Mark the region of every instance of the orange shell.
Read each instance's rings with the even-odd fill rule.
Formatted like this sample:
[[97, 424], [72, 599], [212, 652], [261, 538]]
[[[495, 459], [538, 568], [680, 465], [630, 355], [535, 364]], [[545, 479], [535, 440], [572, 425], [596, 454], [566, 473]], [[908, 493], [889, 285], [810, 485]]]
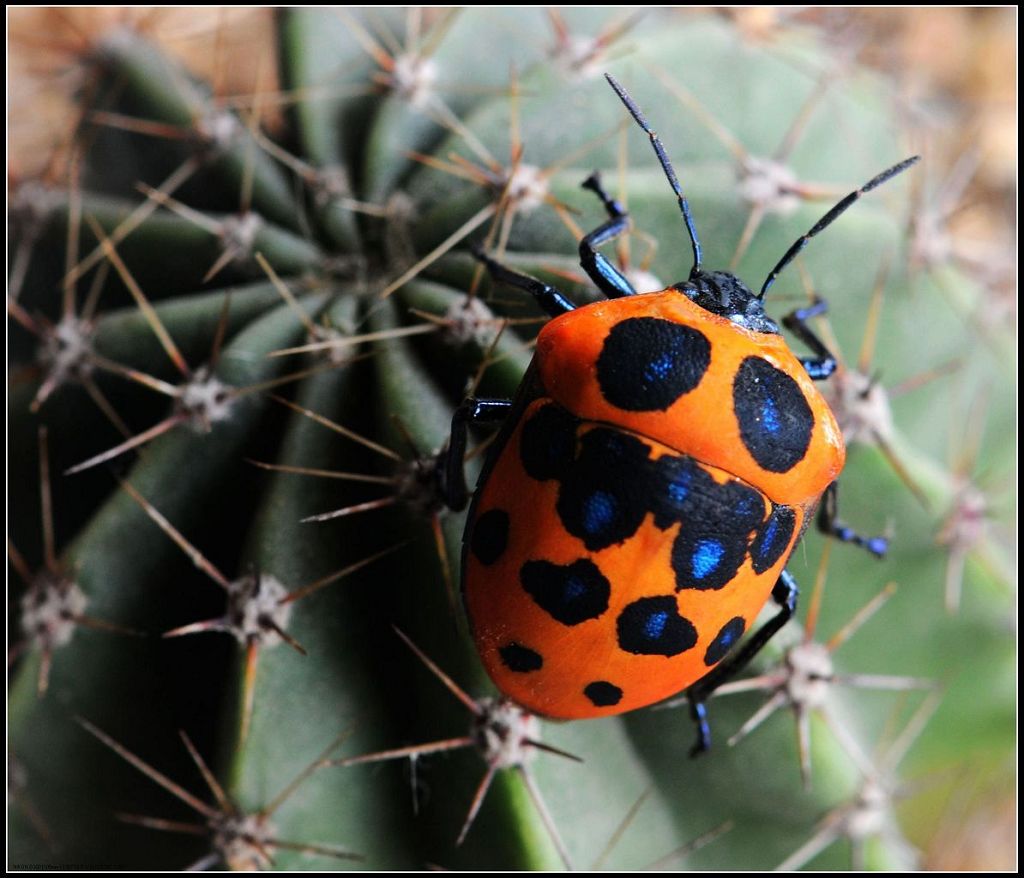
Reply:
[[[781, 335], [749, 331], [704, 309], [675, 289], [603, 301], [564, 314], [548, 322], [538, 336], [535, 360], [544, 389], [553, 399], [581, 419], [607, 423], [651, 439], [733, 475], [766, 494], [773, 502], [796, 506], [814, 504], [842, 470], [846, 454], [842, 436], [831, 410]], [[664, 411], [629, 412], [607, 402], [597, 379], [597, 361], [609, 332], [617, 324], [632, 317], [656, 317], [691, 327], [702, 333], [711, 344], [711, 362], [700, 384]], [[743, 360], [751, 355], [763, 358], [794, 380], [800, 387], [815, 418], [809, 446], [803, 459], [787, 472], [777, 473], [764, 470], [744, 447], [732, 403], [732, 383]]]
[[[557, 718], [587, 718], [627, 712], [667, 698], [694, 683], [711, 669], [703, 660], [709, 644], [730, 620], [741, 616], [749, 629], [768, 598], [803, 528], [809, 509], [796, 505], [794, 533], [776, 564], [757, 575], [748, 556], [731, 582], [719, 590], [677, 590], [671, 562], [672, 543], [682, 524], [659, 530], [649, 513], [631, 538], [597, 551], [588, 551], [581, 540], [567, 532], [556, 509], [559, 487], [556, 480], [540, 481], [528, 476], [520, 459], [522, 429], [531, 414], [550, 400], [542, 398], [531, 403], [497, 455], [493, 467], [477, 495], [466, 543], [472, 542], [472, 527], [483, 514], [498, 507], [509, 514], [508, 543], [497, 560], [485, 565], [468, 549], [464, 559], [464, 595], [476, 645], [487, 671], [502, 692], [536, 714]], [[566, 626], [541, 609], [520, 583], [520, 570], [527, 561], [541, 559], [564, 566], [584, 557], [593, 561], [612, 585], [608, 609], [598, 618]], [[698, 636], [695, 646], [676, 656], [638, 655], [622, 650], [616, 639], [616, 621], [625, 605], [647, 596], [675, 596], [679, 613], [695, 625]], [[543, 668], [527, 673], [510, 671], [503, 662], [499, 650], [511, 642], [524, 646], [543, 656]], [[622, 699], [614, 706], [598, 707], [582, 693], [588, 682], [609, 681], [622, 689]], [[653, 460], [677, 451], [647, 440]], [[733, 477], [719, 469], [703, 467], [719, 484]], [[581, 431], [596, 425], [580, 424]]]

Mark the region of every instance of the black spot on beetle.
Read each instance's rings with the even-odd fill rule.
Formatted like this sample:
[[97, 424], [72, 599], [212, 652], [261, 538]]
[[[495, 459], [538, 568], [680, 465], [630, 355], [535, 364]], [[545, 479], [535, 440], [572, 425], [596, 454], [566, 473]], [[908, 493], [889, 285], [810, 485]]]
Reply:
[[585, 696], [597, 707], [608, 707], [616, 705], [620, 702], [623, 694], [622, 689], [607, 681], [595, 681], [588, 684], [583, 691]]
[[788, 472], [806, 455], [814, 424], [814, 416], [804, 394], [795, 380], [760, 357], [748, 357], [742, 362], [733, 382], [733, 402], [742, 441], [758, 465], [771, 472], [781, 473]]
[[634, 535], [643, 520], [650, 502], [649, 456], [650, 447], [631, 435], [614, 429], [596, 428], [585, 433], [581, 439], [579, 457], [562, 478], [557, 504], [557, 511], [566, 530], [581, 539], [589, 550], [595, 551], [623, 541]]
[[741, 617], [735, 617], [723, 626], [705, 652], [704, 662], [709, 667], [720, 662], [746, 631], [745, 620]]
[[654, 463], [654, 478], [649, 502], [653, 511], [655, 525], [664, 530], [685, 518], [692, 518], [700, 505], [700, 498], [713, 488], [713, 481], [694, 459], [687, 456], [664, 455]]
[[697, 641], [697, 633], [693, 623], [679, 615], [675, 597], [670, 596], [642, 598], [627, 605], [617, 618], [617, 637], [620, 648], [633, 654], [675, 656], [693, 647]]
[[765, 516], [765, 501], [759, 492], [736, 480], [719, 483], [693, 460], [684, 456], [664, 456], [657, 461], [658, 489], [654, 495], [655, 524], [665, 530], [677, 521], [682, 524], [673, 544], [672, 561], [677, 590], [685, 588], [712, 590], [721, 588], [731, 581], [745, 559], [747, 548]]
[[566, 625], [575, 625], [599, 617], [607, 610], [611, 589], [609, 582], [593, 562], [584, 558], [564, 566], [545, 561], [527, 561], [520, 570], [520, 580], [523, 587], [540, 607], [558, 621]]
[[509, 670], [519, 673], [525, 673], [539, 670], [543, 665], [543, 658], [539, 653], [516, 642], [512, 642], [499, 649], [499, 654], [503, 663]]
[[749, 537], [741, 534], [714, 535], [699, 529], [690, 530], [685, 523], [673, 543], [671, 561], [676, 580], [676, 589], [717, 590], [729, 584], [734, 578], [745, 558]]
[[471, 551], [483, 565], [491, 565], [499, 559], [507, 547], [509, 528], [509, 514], [503, 510], [494, 508], [485, 512], [478, 517], [473, 527], [470, 543]]
[[795, 514], [792, 508], [783, 505], [773, 506], [771, 514], [759, 531], [750, 550], [753, 569], [759, 574], [771, 568], [782, 556], [789, 544], [795, 527]]
[[576, 418], [558, 404], [550, 403], [539, 408], [523, 425], [520, 442], [520, 459], [528, 475], [540, 481], [559, 478], [572, 463], [575, 455], [576, 430], [578, 423]]
[[619, 408], [630, 411], [649, 411], [666, 410], [680, 397], [696, 388], [709, 366], [711, 346], [707, 338], [698, 330], [669, 320], [649, 317], [628, 318], [613, 326], [606, 339], [597, 360], [597, 378], [603, 394], [608, 401]]
[[690, 456], [664, 455], [653, 463], [653, 474], [647, 484], [650, 489], [650, 506], [657, 526], [664, 529], [679, 521], [712, 533], [737, 533], [748, 534], [760, 525], [765, 515], [765, 505], [761, 493], [734, 479], [720, 484]]

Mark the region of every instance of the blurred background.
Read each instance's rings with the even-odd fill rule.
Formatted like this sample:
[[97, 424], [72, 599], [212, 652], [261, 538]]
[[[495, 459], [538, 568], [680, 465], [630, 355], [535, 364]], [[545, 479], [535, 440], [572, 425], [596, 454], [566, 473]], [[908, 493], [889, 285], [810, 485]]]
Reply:
[[[716, 13], [732, 20], [748, 39], [769, 43], [790, 28], [818, 28], [842, 52], [888, 75], [906, 109], [908, 125], [934, 155], [936, 166], [956, 171], [957, 207], [948, 220], [954, 247], [970, 250], [973, 258], [989, 264], [1009, 297], [1015, 292], [1017, 144], [1017, 11], [1015, 7], [851, 8], [764, 7], [722, 9]], [[178, 9], [17, 8], [8, 10], [9, 177], [35, 177], [51, 166], [54, 154], [65, 142], [75, 115], [71, 98], [78, 86], [73, 61], [75, 50], [118, 23], [128, 21], [151, 35], [199, 76], [213, 82], [220, 93], [249, 94], [278, 88], [277, 74], [272, 63], [272, 9], [210, 8]], [[281, 111], [270, 102], [263, 111], [270, 126]], [[704, 10], [678, 10], [680, 17], [709, 14]]]

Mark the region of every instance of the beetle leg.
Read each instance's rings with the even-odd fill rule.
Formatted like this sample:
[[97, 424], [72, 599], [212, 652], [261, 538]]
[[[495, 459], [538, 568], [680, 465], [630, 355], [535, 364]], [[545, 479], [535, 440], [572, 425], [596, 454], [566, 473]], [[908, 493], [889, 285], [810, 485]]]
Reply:
[[705, 702], [715, 690], [745, 668], [795, 613], [799, 591], [796, 581], [788, 571], [783, 569], [772, 591], [772, 598], [779, 607], [779, 611], [747, 640], [736, 654], [718, 666], [687, 690], [691, 716], [697, 728], [697, 740], [690, 752], [691, 757], [710, 749], [711, 737]]
[[636, 291], [620, 270], [615, 267], [609, 260], [596, 250], [597, 247], [617, 237], [628, 229], [630, 223], [628, 213], [617, 200], [611, 198], [601, 185], [599, 173], [595, 170], [580, 186], [594, 192], [602, 202], [609, 216], [609, 220], [581, 240], [579, 246], [581, 266], [587, 274], [607, 297], [612, 298], [635, 295]]
[[438, 460], [439, 492], [446, 505], [455, 511], [465, 508], [469, 498], [469, 491], [466, 483], [464, 462], [469, 424], [498, 423], [504, 420], [512, 405], [512, 400], [496, 399], [480, 399], [469, 397], [453, 413], [450, 438], [447, 446], [440, 454]]
[[562, 293], [555, 288], [537, 279], [510, 269], [488, 255], [482, 249], [476, 248], [473, 251], [474, 256], [485, 265], [491, 277], [495, 280], [518, 288], [530, 293], [542, 309], [552, 317], [556, 317], [575, 309], [575, 305]]
[[783, 318], [784, 325], [807, 345], [817, 356], [813, 358], [798, 358], [812, 380], [824, 380], [834, 372], [837, 366], [837, 360], [806, 322], [809, 318], [826, 313], [828, 307], [826, 300], [816, 297], [814, 303], [809, 307], [795, 310]]
[[868, 538], [861, 536], [839, 521], [838, 516], [837, 489], [837, 482], [833, 482], [824, 492], [819, 509], [816, 522], [818, 530], [843, 542], [851, 543], [865, 549], [872, 554], [880, 558], [886, 554], [888, 547], [888, 540], [882, 536]]

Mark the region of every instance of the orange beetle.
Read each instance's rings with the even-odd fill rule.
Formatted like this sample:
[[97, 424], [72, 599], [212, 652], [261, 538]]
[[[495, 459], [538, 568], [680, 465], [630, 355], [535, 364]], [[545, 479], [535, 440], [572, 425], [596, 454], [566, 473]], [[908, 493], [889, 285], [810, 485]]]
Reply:
[[[823, 300], [787, 316], [783, 321], [815, 354], [797, 358], [763, 309], [763, 297], [779, 273], [810, 240], [864, 194], [909, 167], [918, 157], [898, 163], [843, 199], [789, 249], [756, 295], [732, 274], [701, 269], [701, 249], [687, 202], [657, 135], [619, 83], [607, 79], [650, 140], [679, 202], [693, 248], [694, 264], [688, 280], [655, 294], [637, 295], [623, 275], [595, 249], [628, 229], [628, 215], [593, 175], [582, 184], [600, 198], [610, 219], [580, 242], [581, 265], [609, 300], [578, 308], [556, 289], [479, 254], [494, 279], [524, 289], [554, 318], [539, 333], [535, 357], [514, 400], [467, 399], [453, 417], [452, 436], [439, 468], [443, 493], [451, 507], [462, 508], [468, 499], [463, 466], [468, 423], [504, 422], [488, 455], [469, 514], [464, 542], [463, 594], [477, 649], [490, 676], [504, 695], [541, 716], [567, 719], [605, 716], [644, 707], [686, 689], [698, 732], [695, 753], [711, 743], [704, 703], [712, 691], [745, 666], [794, 613], [798, 590], [784, 566], [819, 503], [818, 526], [826, 533], [882, 556], [885, 538], [863, 538], [836, 520], [835, 484], [846, 454], [834, 416], [813, 382], [830, 376], [836, 362], [805, 321], [826, 309]], [[724, 661], [771, 596], [779, 612]]]

